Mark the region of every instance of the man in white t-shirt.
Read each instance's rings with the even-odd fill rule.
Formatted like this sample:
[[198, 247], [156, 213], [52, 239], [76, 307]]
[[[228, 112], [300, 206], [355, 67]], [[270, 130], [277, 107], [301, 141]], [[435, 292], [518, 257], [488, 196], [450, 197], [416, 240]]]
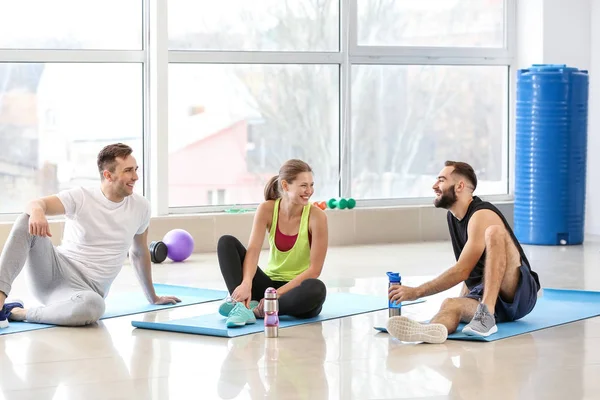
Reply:
[[[79, 187], [33, 201], [27, 205], [26, 212], [17, 218], [0, 258], [0, 328], [6, 328], [10, 320], [73, 326], [90, 324], [100, 319], [105, 310], [105, 299], [112, 283], [120, 271], [128, 253], [148, 300], [152, 304], [174, 304], [181, 300], [172, 296], [157, 296], [154, 290], [151, 273], [151, 260], [147, 242], [148, 227], [150, 220], [150, 206], [148, 200], [132, 191], [138, 178], [136, 161], [129, 146], [118, 143], [104, 147], [98, 156], [97, 163], [101, 178], [101, 186], [88, 188]], [[27, 262], [29, 266], [33, 293], [44, 306], [26, 309], [21, 301], [6, 302], [13, 282]], [[64, 214], [67, 218], [64, 229], [62, 244], [56, 248], [50, 241], [51, 234], [46, 216]]]

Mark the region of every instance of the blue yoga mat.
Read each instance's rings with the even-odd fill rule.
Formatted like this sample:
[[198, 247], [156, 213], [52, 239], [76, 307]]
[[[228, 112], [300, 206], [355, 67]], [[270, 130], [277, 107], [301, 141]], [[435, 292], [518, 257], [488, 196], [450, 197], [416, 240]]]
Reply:
[[[539, 298], [532, 312], [520, 320], [509, 322], [497, 323], [498, 332], [487, 337], [469, 336], [465, 335], [461, 331], [465, 324], [460, 324], [456, 332], [448, 336], [449, 340], [483, 341], [490, 342], [551, 327], [565, 324], [589, 318], [600, 316], [600, 292], [556, 289], [544, 289], [543, 297]], [[376, 327], [378, 331], [386, 332], [386, 328]]]
[[[110, 294], [106, 300], [106, 310], [101, 319], [105, 319], [160, 310], [162, 309], [179, 307], [219, 300], [224, 299], [228, 294], [226, 291], [160, 284], [154, 284], [157, 295], [174, 295], [183, 301], [174, 305], [155, 305], [149, 304], [143, 293], [141, 288], [135, 292], [125, 292]], [[29, 323], [21, 322], [10, 322], [9, 327], [5, 329], [0, 329], [0, 335], [29, 331], [54, 327], [54, 325]]]
[[0, 335], [5, 335], [15, 333], [30, 331], [48, 328], [54, 327], [55, 325], [40, 324], [20, 322], [16, 322], [10, 321], [8, 328], [0, 329]]
[[149, 304], [142, 291], [141, 287], [137, 292], [127, 293], [116, 293], [107, 297], [106, 302], [106, 309], [105, 313], [101, 319], [105, 319], [134, 314], [155, 311], [162, 309], [178, 307], [197, 304], [223, 299], [228, 296], [228, 292], [219, 290], [208, 289], [160, 284], [155, 284], [154, 287], [157, 295], [172, 295], [177, 297], [183, 301], [174, 305], [155, 305]]
[[[197, 334], [224, 337], [234, 337], [262, 332], [264, 328], [263, 321], [259, 320], [254, 324], [228, 329], [225, 324], [226, 318], [216, 313], [189, 318], [160, 322], [132, 321], [132, 325], [139, 328]], [[387, 297], [381, 297], [347, 293], [328, 293], [322, 311], [317, 317], [308, 319], [298, 319], [287, 316], [280, 316], [280, 328], [283, 328], [344, 317], [386, 309], [388, 305]], [[403, 303], [403, 306], [424, 302], [425, 300], [416, 301]]]

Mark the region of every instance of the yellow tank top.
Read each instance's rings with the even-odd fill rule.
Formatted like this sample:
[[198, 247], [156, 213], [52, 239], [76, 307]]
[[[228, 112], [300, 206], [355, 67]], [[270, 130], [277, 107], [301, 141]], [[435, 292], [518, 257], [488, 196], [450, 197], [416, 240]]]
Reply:
[[269, 234], [269, 239], [270, 251], [268, 264], [264, 272], [268, 276], [275, 281], [290, 281], [310, 267], [310, 246], [308, 233], [309, 217], [311, 206], [310, 204], [304, 206], [302, 213], [298, 235], [294, 245], [289, 251], [285, 252], [279, 251], [275, 243], [275, 237], [277, 228], [280, 199], [275, 201], [271, 228]]

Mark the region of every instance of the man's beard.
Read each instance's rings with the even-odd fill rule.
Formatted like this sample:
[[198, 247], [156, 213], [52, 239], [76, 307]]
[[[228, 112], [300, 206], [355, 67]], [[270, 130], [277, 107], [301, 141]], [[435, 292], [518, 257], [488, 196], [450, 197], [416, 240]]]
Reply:
[[457, 202], [457, 199], [455, 191], [455, 185], [453, 185], [446, 190], [442, 192], [441, 196], [434, 200], [434, 206], [437, 208], [449, 209], [451, 207]]

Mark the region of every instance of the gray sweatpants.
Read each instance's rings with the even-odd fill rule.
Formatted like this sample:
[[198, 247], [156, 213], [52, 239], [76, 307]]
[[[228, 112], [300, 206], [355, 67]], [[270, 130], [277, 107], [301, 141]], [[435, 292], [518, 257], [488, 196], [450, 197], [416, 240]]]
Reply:
[[57, 251], [48, 237], [33, 236], [29, 234], [29, 214], [21, 214], [17, 219], [11, 231], [0, 258], [0, 290], [8, 296], [13, 282], [27, 263], [29, 269], [33, 293], [44, 306], [27, 309], [27, 322], [43, 323], [70, 326], [74, 326], [90, 324], [98, 321], [105, 311], [105, 303], [103, 298], [84, 277], [79, 269]]

